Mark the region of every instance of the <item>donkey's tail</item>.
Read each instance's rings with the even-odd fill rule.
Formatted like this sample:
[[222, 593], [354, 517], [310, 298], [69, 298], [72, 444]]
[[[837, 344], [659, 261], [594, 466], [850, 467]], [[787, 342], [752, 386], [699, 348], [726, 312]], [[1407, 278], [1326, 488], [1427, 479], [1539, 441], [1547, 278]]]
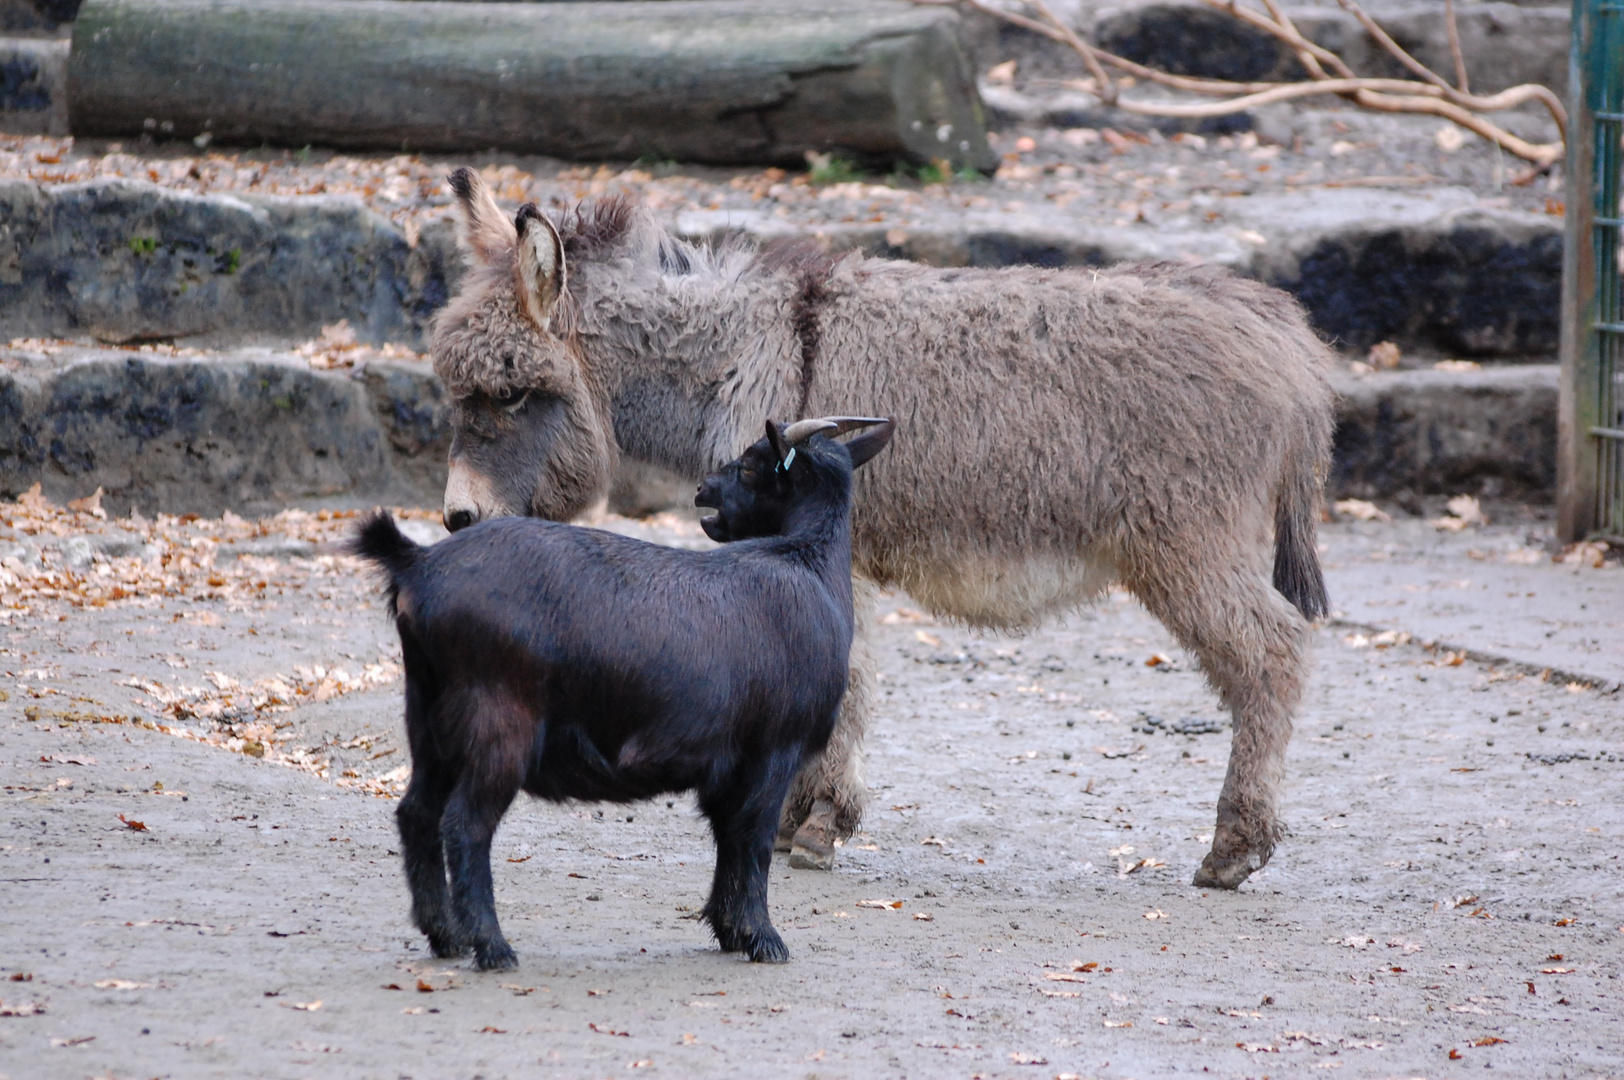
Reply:
[[1317, 550], [1316, 526], [1321, 491], [1312, 466], [1304, 463], [1295, 467], [1284, 483], [1277, 502], [1273, 586], [1309, 620], [1319, 619], [1328, 613], [1328, 598]]
[[374, 563], [387, 574], [387, 585], [391, 614], [395, 613], [396, 602], [403, 579], [415, 565], [422, 548], [404, 535], [388, 512], [378, 509], [363, 519], [354, 536], [347, 546], [349, 553]]

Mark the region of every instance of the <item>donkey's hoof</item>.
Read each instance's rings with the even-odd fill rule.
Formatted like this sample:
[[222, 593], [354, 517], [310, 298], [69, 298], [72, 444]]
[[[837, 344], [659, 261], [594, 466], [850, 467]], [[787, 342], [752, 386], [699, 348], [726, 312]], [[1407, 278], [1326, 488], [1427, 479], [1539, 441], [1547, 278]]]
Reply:
[[818, 800], [807, 819], [794, 834], [789, 861], [790, 867], [798, 869], [832, 870], [835, 860], [835, 845], [834, 810], [832, 804], [824, 800]]
[[1192, 886], [1234, 890], [1255, 871], [1249, 853], [1220, 857], [1214, 852], [1208, 852], [1192, 880]]

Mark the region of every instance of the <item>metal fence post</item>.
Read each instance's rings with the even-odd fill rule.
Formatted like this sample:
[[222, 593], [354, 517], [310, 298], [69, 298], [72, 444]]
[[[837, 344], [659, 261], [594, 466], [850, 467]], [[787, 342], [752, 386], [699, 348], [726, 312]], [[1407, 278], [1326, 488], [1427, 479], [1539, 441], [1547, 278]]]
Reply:
[[1621, 168], [1624, 164], [1624, 3], [1619, 0], [1574, 0], [1566, 171], [1567, 181], [1561, 357], [1563, 370], [1559, 411], [1558, 534], [1564, 542], [1600, 536], [1624, 541], [1624, 306], [1620, 203]]

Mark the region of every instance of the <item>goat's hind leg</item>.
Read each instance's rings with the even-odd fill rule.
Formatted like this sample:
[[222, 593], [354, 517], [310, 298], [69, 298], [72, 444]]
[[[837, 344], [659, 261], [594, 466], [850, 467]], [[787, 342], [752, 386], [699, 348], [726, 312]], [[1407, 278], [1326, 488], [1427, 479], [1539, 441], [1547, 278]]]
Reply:
[[467, 738], [469, 760], [449, 798], [442, 822], [446, 856], [449, 867], [453, 908], [459, 930], [473, 950], [477, 966], [482, 970], [505, 969], [517, 966], [516, 956], [503, 936], [496, 916], [490, 854], [495, 831], [522, 784], [536, 735], [536, 724], [517, 704], [499, 695], [476, 694], [464, 703], [461, 719]]
[[458, 783], [448, 803], [443, 821], [446, 855], [450, 870], [453, 908], [461, 934], [473, 951], [480, 970], [499, 970], [517, 967], [517, 958], [501, 932], [494, 905], [494, 887], [489, 854], [496, 829], [519, 787], [518, 779], [471, 770]]
[[446, 958], [464, 955], [469, 949], [450, 905], [442, 838], [441, 821], [455, 781], [439, 763], [414, 760], [412, 779], [396, 810], [397, 825], [401, 839], [405, 870], [412, 898], [412, 920], [427, 938], [436, 957]]
[[406, 723], [412, 758], [412, 775], [406, 791], [396, 808], [397, 827], [401, 838], [404, 867], [412, 899], [412, 921], [428, 939], [435, 956], [444, 958], [462, 955], [468, 950], [450, 906], [441, 825], [443, 814], [456, 780], [452, 766], [443, 759], [429, 725], [432, 696], [408, 661], [406, 693]]

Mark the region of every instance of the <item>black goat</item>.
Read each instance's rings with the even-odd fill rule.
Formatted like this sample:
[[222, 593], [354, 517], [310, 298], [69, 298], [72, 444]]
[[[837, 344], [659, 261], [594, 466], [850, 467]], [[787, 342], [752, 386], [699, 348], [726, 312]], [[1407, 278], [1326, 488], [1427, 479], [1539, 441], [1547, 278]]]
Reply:
[[[498, 824], [520, 788], [539, 798], [629, 801], [694, 789], [718, 847], [712, 890], [703, 913], [724, 951], [745, 951], [754, 961], [785, 962], [789, 954], [769, 918], [766, 900], [770, 856], [782, 804], [796, 772], [827, 744], [846, 682], [853, 623], [849, 529], [852, 471], [886, 446], [892, 421], [837, 418], [767, 426], [769, 435], [701, 485], [695, 504], [719, 509], [703, 526], [715, 539], [741, 541], [707, 553], [676, 550], [590, 529], [525, 518], [501, 518], [467, 528], [428, 549], [410, 542], [383, 512], [363, 523], [351, 549], [387, 572], [389, 602], [402, 642], [412, 778], [396, 812], [415, 921], [440, 957], [473, 951], [480, 969], [508, 968], [518, 962], [498, 927], [488, 853]], [[826, 436], [867, 427], [875, 428], [843, 445]]]

